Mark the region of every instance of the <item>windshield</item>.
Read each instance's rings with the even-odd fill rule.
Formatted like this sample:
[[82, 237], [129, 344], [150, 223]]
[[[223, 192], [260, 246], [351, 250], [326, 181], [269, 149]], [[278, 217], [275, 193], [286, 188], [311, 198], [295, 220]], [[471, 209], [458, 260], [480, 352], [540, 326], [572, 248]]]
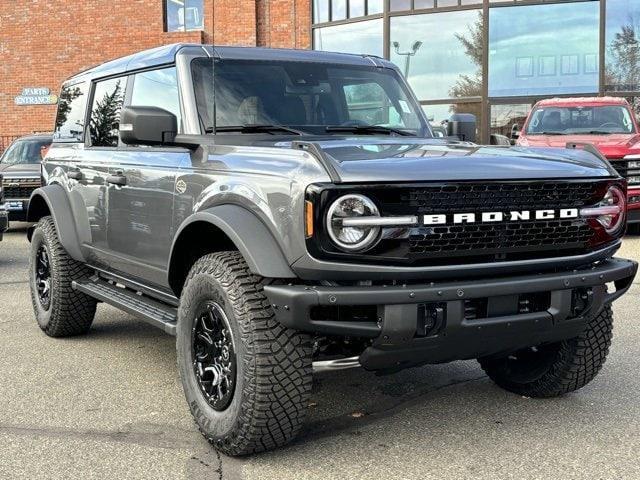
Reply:
[[[192, 66], [195, 94], [202, 128], [206, 132], [230, 131], [234, 127], [250, 125], [273, 125], [290, 127], [302, 133], [321, 134], [340, 132], [351, 129], [364, 133], [381, 133], [387, 128], [401, 133], [424, 136], [430, 136], [420, 109], [406, 90], [395, 71], [385, 68], [350, 66], [308, 62], [239, 60], [215, 60], [215, 82], [211, 82], [212, 60], [203, 58], [194, 60]], [[213, 84], [215, 84], [215, 126], [213, 120]], [[256, 133], [255, 129], [245, 130], [246, 133]]]
[[635, 133], [635, 129], [630, 112], [625, 106], [608, 105], [607, 106], [561, 107], [540, 107], [534, 110], [527, 126], [526, 134], [530, 135], [559, 134], [565, 135], [574, 134], [610, 134], [619, 133], [624, 134]]
[[41, 140], [19, 140], [10, 145], [1, 158], [0, 163], [5, 164], [36, 164], [41, 162], [42, 158], [41, 151], [51, 144], [51, 140], [47, 139], [43, 139]]

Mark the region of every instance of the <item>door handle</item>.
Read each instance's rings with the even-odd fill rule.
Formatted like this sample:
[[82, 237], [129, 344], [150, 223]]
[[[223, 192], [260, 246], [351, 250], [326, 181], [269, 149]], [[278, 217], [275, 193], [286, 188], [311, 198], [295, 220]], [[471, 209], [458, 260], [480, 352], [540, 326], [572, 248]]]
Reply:
[[70, 170], [69, 172], [68, 170], [67, 176], [70, 180], [71, 179], [79, 181], [83, 179], [83, 175], [81, 171], [77, 170]]
[[116, 172], [116, 174], [114, 175], [109, 175], [106, 179], [107, 183], [119, 186], [125, 186], [127, 182], [127, 180], [125, 176], [120, 172]]

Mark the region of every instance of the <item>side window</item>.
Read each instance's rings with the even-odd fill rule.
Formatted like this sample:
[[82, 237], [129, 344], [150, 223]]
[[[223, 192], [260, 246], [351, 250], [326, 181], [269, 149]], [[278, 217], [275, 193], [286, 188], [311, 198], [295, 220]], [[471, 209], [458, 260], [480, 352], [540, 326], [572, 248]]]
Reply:
[[134, 77], [134, 81], [131, 98], [131, 106], [155, 106], [166, 110], [174, 114], [178, 121], [178, 127], [180, 132], [182, 123], [179, 98], [176, 67], [162, 69], [138, 73]]
[[84, 128], [84, 123], [87, 99], [88, 83], [67, 84], [63, 85], [61, 91], [59, 99], [54, 131], [54, 139], [61, 140], [82, 141]]
[[94, 93], [89, 123], [90, 146], [114, 147], [118, 146], [119, 135], [118, 131], [121, 111], [123, 103], [126, 78], [115, 78], [96, 83]]
[[373, 125], [385, 125], [404, 126], [401, 115], [394, 106], [390, 104], [388, 97], [382, 86], [377, 83], [360, 83], [344, 86], [344, 91], [347, 108], [350, 120], [359, 121]]

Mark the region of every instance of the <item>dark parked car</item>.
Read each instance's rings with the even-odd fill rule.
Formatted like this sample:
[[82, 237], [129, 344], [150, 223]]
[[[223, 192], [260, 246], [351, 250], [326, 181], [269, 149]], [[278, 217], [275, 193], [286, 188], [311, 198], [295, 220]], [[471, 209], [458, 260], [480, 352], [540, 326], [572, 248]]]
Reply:
[[[27, 219], [38, 223], [29, 233], [31, 244], [30, 284], [36, 320], [47, 335], [58, 337], [88, 333], [99, 301], [109, 303], [177, 336], [177, 358], [185, 395], [199, 429], [217, 448], [231, 455], [250, 454], [283, 445], [301, 429], [308, 407], [314, 369], [360, 365], [369, 370], [388, 373], [413, 366], [475, 358], [498, 385], [521, 396], [554, 397], [579, 389], [592, 380], [603, 365], [611, 342], [613, 316], [610, 304], [628, 290], [638, 269], [635, 262], [614, 257], [625, 229], [626, 183], [607, 161], [590, 151], [488, 147], [434, 138], [420, 105], [395, 65], [376, 56], [176, 44], [111, 62], [75, 76], [62, 86], [54, 141], [42, 168], [46, 185], [33, 193]], [[470, 142], [475, 128], [467, 115], [456, 122]]]
[[17, 139], [8, 147], [0, 158], [0, 172], [3, 176], [4, 202], [4, 207], [12, 221], [25, 221], [29, 203], [29, 199], [34, 190], [41, 186], [41, 161], [52, 141], [51, 135], [29, 135]]

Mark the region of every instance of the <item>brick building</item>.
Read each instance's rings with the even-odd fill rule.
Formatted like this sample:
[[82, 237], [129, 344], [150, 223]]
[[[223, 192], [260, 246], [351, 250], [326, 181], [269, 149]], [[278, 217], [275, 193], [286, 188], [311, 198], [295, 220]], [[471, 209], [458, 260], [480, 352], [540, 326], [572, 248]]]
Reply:
[[210, 43], [234, 45], [303, 48], [311, 48], [311, 0], [87, 0], [80, 2], [65, 0], [16, 0], [0, 2], [0, 151], [15, 136], [36, 131], [51, 131], [56, 109], [55, 104], [17, 105], [21, 93], [33, 94], [35, 89], [49, 89], [51, 94], [57, 94], [62, 81], [77, 72], [108, 60], [159, 45], [179, 42]]

